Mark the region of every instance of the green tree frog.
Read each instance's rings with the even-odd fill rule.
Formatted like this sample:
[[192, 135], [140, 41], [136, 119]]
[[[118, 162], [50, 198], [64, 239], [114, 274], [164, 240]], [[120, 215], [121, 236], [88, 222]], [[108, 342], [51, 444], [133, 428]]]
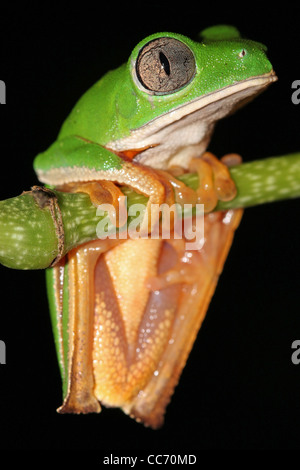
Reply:
[[[236, 189], [227, 168], [228, 159], [222, 162], [206, 150], [210, 140], [215, 123], [247, 102], [277, 79], [267, 55], [265, 46], [251, 40], [242, 39], [237, 29], [231, 26], [220, 25], [204, 29], [199, 43], [181, 35], [168, 32], [154, 34], [144, 39], [134, 48], [127, 63], [108, 73], [89, 89], [77, 103], [64, 123], [55, 143], [35, 158], [34, 167], [41, 182], [63, 190], [88, 192], [95, 205], [108, 201], [116, 206], [121, 194], [119, 185], [126, 185], [149, 197], [148, 212], [151, 205], [181, 200], [203, 203], [205, 208], [205, 245], [201, 251], [187, 253], [180, 240], [138, 239], [121, 243], [117, 240], [96, 240], [73, 250], [47, 272], [48, 293], [58, 358], [63, 381], [63, 404], [58, 410], [62, 413], [100, 412], [100, 403], [109, 406], [118, 406], [135, 419], [155, 428], [161, 425], [166, 406], [177, 382], [206, 311], [241, 216], [241, 210], [210, 214], [219, 199], [230, 200], [236, 195]], [[196, 192], [185, 190], [176, 179], [178, 171], [198, 171], [199, 187]]]

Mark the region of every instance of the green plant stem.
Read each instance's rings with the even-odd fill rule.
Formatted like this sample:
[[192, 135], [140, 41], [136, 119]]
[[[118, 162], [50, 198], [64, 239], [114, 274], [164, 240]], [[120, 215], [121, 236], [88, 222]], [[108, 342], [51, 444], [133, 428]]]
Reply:
[[[18, 269], [46, 269], [56, 257], [58, 252], [58, 238], [56, 228], [48, 206], [41, 208], [36, 202], [32, 193], [29, 192], [0, 202], [0, 263], [8, 267]], [[219, 202], [215, 210], [223, 210], [257, 205], [285, 199], [300, 197], [300, 153], [293, 154], [245, 163], [230, 169], [230, 173], [237, 187], [238, 193], [234, 200], [227, 202]], [[88, 195], [81, 193], [76, 194], [53, 191], [57, 198], [58, 205], [60, 209], [65, 233], [64, 248], [64, 254], [74, 247], [97, 238], [96, 228], [101, 218], [96, 212], [96, 207], [92, 204]], [[127, 197], [127, 208], [134, 204], [147, 204], [147, 198], [123, 186], [122, 191]], [[196, 174], [184, 174], [179, 178], [186, 184], [195, 190], [198, 186], [198, 178]]]

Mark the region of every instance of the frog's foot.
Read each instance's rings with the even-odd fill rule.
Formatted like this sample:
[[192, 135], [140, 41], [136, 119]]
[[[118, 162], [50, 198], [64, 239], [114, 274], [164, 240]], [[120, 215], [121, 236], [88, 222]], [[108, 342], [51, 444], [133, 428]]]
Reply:
[[[161, 212], [161, 206], [165, 203], [171, 206], [175, 201], [175, 197], [173, 187], [169, 178], [157, 170], [125, 160], [121, 171], [116, 171], [108, 174], [109, 179], [85, 182], [77, 182], [65, 184], [56, 189], [71, 192], [83, 192], [89, 194], [92, 202], [95, 206], [105, 205], [103, 208], [109, 212], [110, 219], [115, 226], [120, 227], [127, 221], [126, 199], [118, 184], [130, 187], [136, 192], [144, 195], [149, 198], [145, 211], [141, 216], [140, 226], [134, 227], [138, 237], [147, 235], [150, 231], [155, 230], [159, 221]], [[133, 238], [136, 234], [131, 232]], [[137, 212], [141, 212], [138, 206]], [[111, 211], [108, 210], [111, 205]]]
[[182, 206], [185, 204], [189, 204], [196, 205], [198, 197], [195, 191], [187, 186], [182, 182], [175, 177], [184, 173], [183, 171], [179, 172], [180, 170], [176, 168], [176, 169], [171, 168], [167, 171], [161, 170], [156, 170], [161, 176], [163, 178], [173, 187], [175, 201]]
[[124, 173], [122, 176], [122, 183], [130, 187], [135, 191], [148, 197], [149, 199], [138, 230], [137, 231], [138, 236], [142, 237], [151, 232], [157, 232], [161, 214], [161, 208], [164, 203], [171, 206], [175, 203], [175, 196], [172, 184], [167, 174], [146, 166], [131, 162], [125, 161], [124, 164]]
[[101, 181], [79, 182], [65, 184], [62, 188], [62, 190], [75, 193], [84, 193], [88, 194], [93, 204], [97, 207], [102, 205], [103, 209], [108, 212], [111, 223], [117, 227], [121, 227], [126, 223], [127, 217], [127, 212], [124, 194], [122, 192], [119, 187], [110, 181], [102, 180]]
[[199, 182], [199, 186], [197, 190], [198, 202], [204, 204], [204, 213], [211, 212], [216, 207], [218, 200], [225, 201], [230, 201], [235, 197], [237, 192], [235, 184], [230, 175], [228, 167], [236, 165], [241, 163], [241, 157], [236, 154], [230, 154], [226, 155], [220, 160], [211, 153], [206, 151], [201, 157], [192, 159], [189, 166], [190, 171], [194, 171], [198, 173]]
[[233, 153], [229, 153], [231, 154], [227, 154], [222, 157], [221, 157], [220, 161], [225, 164], [227, 168], [230, 168], [234, 166], [240, 165], [242, 162], [242, 158], [239, 154]]
[[152, 291], [157, 291], [175, 284], [191, 284], [199, 281], [199, 274], [198, 270], [195, 270], [195, 263], [200, 262], [200, 255], [197, 250], [189, 251], [186, 250], [186, 241], [184, 238], [178, 239], [170, 238], [167, 242], [172, 250], [174, 251], [176, 262], [171, 268], [148, 279], [146, 286]]

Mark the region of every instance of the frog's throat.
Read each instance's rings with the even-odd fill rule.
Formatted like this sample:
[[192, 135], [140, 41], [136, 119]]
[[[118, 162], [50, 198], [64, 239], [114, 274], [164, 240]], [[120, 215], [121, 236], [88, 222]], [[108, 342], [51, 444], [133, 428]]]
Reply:
[[155, 168], [165, 169], [172, 165], [177, 165], [187, 168], [191, 158], [199, 156], [206, 150], [215, 124], [218, 120], [233, 112], [251, 100], [273, 82], [278, 80], [273, 70], [266, 74], [248, 79], [196, 98], [188, 103], [179, 106], [170, 112], [164, 114], [150, 121], [138, 129], [132, 130], [129, 136], [108, 143], [106, 147], [117, 153], [138, 149], [146, 149], [136, 155], [133, 160]]

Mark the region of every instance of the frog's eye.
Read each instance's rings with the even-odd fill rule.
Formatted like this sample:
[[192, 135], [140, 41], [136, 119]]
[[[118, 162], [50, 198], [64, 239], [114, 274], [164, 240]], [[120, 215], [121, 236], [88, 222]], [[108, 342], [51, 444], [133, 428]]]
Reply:
[[163, 37], [151, 41], [144, 46], [139, 53], [136, 63], [136, 75], [141, 85], [150, 93], [158, 95], [172, 93], [178, 90], [190, 82], [195, 74], [196, 68], [194, 56], [191, 50], [183, 43], [176, 39], [167, 37]]

